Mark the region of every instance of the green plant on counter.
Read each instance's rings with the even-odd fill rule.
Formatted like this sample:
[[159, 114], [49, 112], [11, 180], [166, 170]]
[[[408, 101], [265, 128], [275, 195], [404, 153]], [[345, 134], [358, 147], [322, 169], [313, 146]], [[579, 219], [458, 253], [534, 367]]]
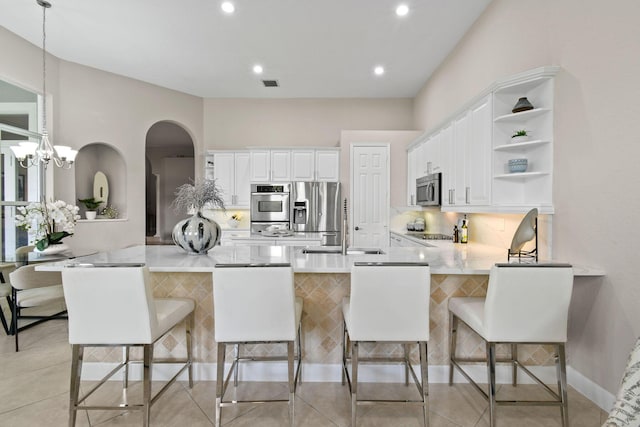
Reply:
[[89, 198], [83, 199], [78, 199], [79, 202], [83, 203], [88, 211], [93, 211], [97, 210], [98, 206], [103, 203], [101, 200], [97, 200], [93, 197]]
[[528, 136], [528, 131], [523, 129], [524, 130], [516, 130], [512, 136], [512, 138], [522, 136]]

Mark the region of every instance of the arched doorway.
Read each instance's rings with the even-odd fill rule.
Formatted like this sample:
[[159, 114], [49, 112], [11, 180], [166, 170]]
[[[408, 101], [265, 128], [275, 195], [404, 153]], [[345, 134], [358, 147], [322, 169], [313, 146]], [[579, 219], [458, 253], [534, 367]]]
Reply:
[[184, 213], [175, 213], [171, 205], [177, 187], [194, 179], [195, 175], [194, 146], [192, 138], [186, 130], [179, 125], [169, 121], [162, 121], [154, 124], [147, 133], [145, 150], [146, 202], [146, 238], [147, 244], [159, 244], [171, 242], [171, 232], [173, 227], [179, 220], [184, 218]]

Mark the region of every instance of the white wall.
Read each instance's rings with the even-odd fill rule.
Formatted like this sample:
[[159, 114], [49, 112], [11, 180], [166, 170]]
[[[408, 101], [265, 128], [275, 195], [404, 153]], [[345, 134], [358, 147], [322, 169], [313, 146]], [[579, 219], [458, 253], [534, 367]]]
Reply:
[[341, 131], [356, 129], [383, 130], [399, 130], [412, 129], [412, 99], [407, 98], [395, 99], [330, 99], [204, 99], [204, 125], [205, 145], [207, 149], [237, 149], [249, 146], [323, 146], [334, 147], [338, 145]]
[[576, 281], [570, 319], [569, 363], [582, 374], [612, 393], [616, 391], [632, 344], [640, 333], [640, 289], [634, 263], [639, 250], [640, 234], [635, 213], [640, 211], [640, 175], [635, 164], [640, 156], [640, 54], [640, 27], [637, 22], [640, 12], [640, 3], [635, 0], [618, 0], [607, 2], [596, 0], [541, 0], [534, 2], [494, 0], [415, 98], [415, 127], [428, 129], [437, 125], [462, 104], [499, 78], [544, 65], [558, 65], [563, 68], [556, 79], [555, 139], [553, 245], [555, 257], [579, 264], [603, 268], [606, 272], [605, 279], [584, 279]]
[[[202, 99], [124, 77], [50, 57], [47, 61], [49, 118], [50, 124], [49, 129], [53, 142], [71, 146], [76, 149], [93, 142], [107, 143], [122, 153], [125, 159], [127, 178], [127, 221], [109, 223], [105, 222], [79, 224], [73, 237], [65, 240], [77, 252], [101, 250], [144, 243], [145, 225], [145, 138], [150, 127], [158, 121], [169, 120], [180, 124], [192, 137], [197, 155], [202, 155], [203, 150]], [[0, 49], [3, 53], [3, 59], [0, 63], [0, 78], [7, 81], [37, 92], [41, 86], [41, 49], [0, 27]], [[74, 170], [56, 169], [53, 175], [56, 189], [48, 191], [48, 196], [71, 201], [75, 199]]]

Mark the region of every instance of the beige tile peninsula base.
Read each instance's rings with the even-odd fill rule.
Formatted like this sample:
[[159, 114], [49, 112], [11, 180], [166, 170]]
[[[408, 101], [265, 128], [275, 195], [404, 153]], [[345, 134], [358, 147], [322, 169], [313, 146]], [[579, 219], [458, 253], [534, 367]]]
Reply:
[[[341, 359], [340, 343], [342, 327], [341, 299], [349, 294], [350, 275], [342, 273], [296, 273], [295, 277], [296, 295], [304, 298], [303, 325], [303, 364], [338, 365]], [[214, 330], [212, 292], [212, 275], [208, 273], [152, 273], [154, 297], [188, 297], [196, 301], [194, 339], [195, 347], [194, 356], [196, 363], [210, 363], [216, 361], [216, 347], [214, 339]], [[455, 296], [485, 296], [489, 276], [481, 275], [433, 275], [431, 285], [431, 311], [429, 351], [429, 365], [448, 365], [448, 332], [449, 320], [447, 306], [448, 298]], [[524, 345], [519, 347], [519, 359], [527, 365], [553, 365], [552, 346]], [[163, 339], [155, 348], [156, 357], [181, 356], [185, 351], [185, 338], [179, 328]], [[463, 325], [459, 332], [459, 355], [479, 357], [484, 355], [485, 348], [483, 343]], [[122, 353], [117, 349], [95, 348], [85, 354], [85, 362], [112, 362], [120, 359]], [[398, 344], [362, 346], [361, 353], [380, 355], [400, 355], [401, 349]], [[284, 347], [245, 346], [244, 350], [247, 354], [262, 355], [283, 351]], [[341, 380], [337, 377], [320, 379], [324, 381]], [[506, 354], [506, 348], [500, 349], [499, 354]], [[417, 361], [417, 350], [412, 358]]]

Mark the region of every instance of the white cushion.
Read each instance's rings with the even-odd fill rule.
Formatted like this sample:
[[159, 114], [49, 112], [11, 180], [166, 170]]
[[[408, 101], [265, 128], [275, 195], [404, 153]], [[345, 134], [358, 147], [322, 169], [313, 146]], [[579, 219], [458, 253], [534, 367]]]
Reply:
[[56, 302], [64, 302], [64, 294], [62, 285], [55, 286], [51, 286], [42, 288], [29, 289], [17, 292], [17, 296], [18, 306], [23, 308], [30, 307], [34, 307]]
[[195, 306], [194, 301], [190, 299], [181, 299], [176, 298], [172, 299], [155, 299], [154, 302], [156, 310], [157, 320], [157, 326], [153, 338], [154, 341], [166, 333], [178, 323], [185, 318], [194, 310]]
[[477, 333], [482, 336], [485, 335], [483, 327], [484, 308], [485, 304], [485, 298], [477, 297], [455, 297], [449, 299], [448, 306], [449, 310], [463, 321]]

